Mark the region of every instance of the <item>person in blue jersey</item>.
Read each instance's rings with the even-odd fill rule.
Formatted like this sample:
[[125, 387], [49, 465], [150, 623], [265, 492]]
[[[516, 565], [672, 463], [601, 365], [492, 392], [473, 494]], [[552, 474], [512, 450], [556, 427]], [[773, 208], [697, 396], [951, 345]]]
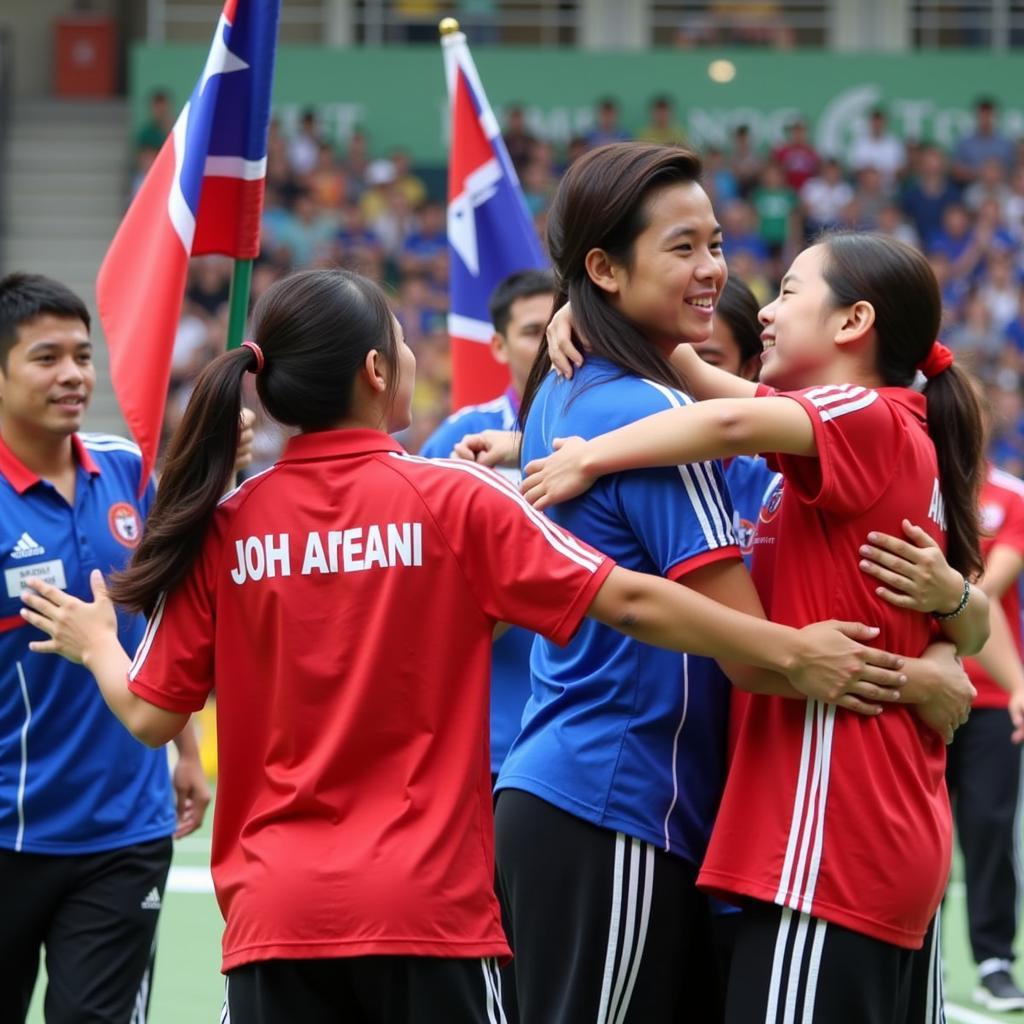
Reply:
[[[760, 369], [762, 348], [757, 299], [744, 282], [734, 277], [728, 277], [717, 302], [711, 335], [706, 340], [693, 342], [694, 349], [704, 361], [747, 380], [757, 380]], [[733, 507], [733, 528], [745, 562], [749, 568], [755, 524], [763, 502], [781, 479], [760, 456], [738, 456], [723, 463], [723, 470]], [[478, 422], [473, 428], [477, 433], [468, 433], [455, 443], [453, 452], [456, 456], [507, 471], [513, 467], [519, 479], [519, 434], [505, 423], [487, 424]], [[556, 348], [552, 352], [556, 372], [563, 364], [567, 375], [583, 359], [571, 359]]]
[[[761, 326], [758, 320], [759, 303], [747, 284], [731, 276], [726, 282], [716, 307], [712, 336], [705, 342], [693, 346], [703, 361], [747, 380], [756, 381], [759, 375], [763, 348], [760, 336]], [[781, 481], [781, 474], [772, 471], [762, 456], [744, 456], [723, 461], [723, 471], [734, 510], [733, 527], [745, 563], [750, 569], [755, 528], [761, 508], [771, 493]]]
[[[90, 595], [89, 571], [123, 570], [139, 540], [153, 494], [152, 483], [138, 496], [141, 462], [137, 447], [119, 437], [78, 433], [95, 382], [88, 310], [79, 298], [60, 283], [38, 275], [12, 274], [0, 281], [0, 624], [0, 907], [0, 954], [8, 980], [0, 992], [0, 1019], [9, 1023], [26, 1019], [44, 946], [48, 979], [44, 1011], [48, 1023], [145, 1021], [149, 998], [157, 923], [171, 857], [172, 835], [187, 835], [201, 824], [209, 798], [194, 734], [188, 729], [177, 742], [179, 754], [172, 785], [165, 749], [148, 750], [121, 727], [81, 666], [32, 652], [28, 645], [42, 635], [19, 615], [24, 581], [35, 576], [80, 597]], [[120, 640], [130, 651], [139, 644], [146, 624], [142, 616], [119, 617]]]
[[[696, 352], [707, 362], [747, 379], [755, 380], [759, 372], [762, 349], [757, 299], [742, 281], [729, 276], [719, 294], [710, 337], [693, 345]], [[733, 506], [733, 530], [747, 566], [752, 553], [754, 529], [763, 500], [780, 479], [760, 456], [739, 456], [724, 463], [723, 471]], [[461, 438], [455, 445], [456, 455], [514, 472], [518, 480], [518, 434], [502, 421], [488, 423], [481, 417], [475, 417], [470, 426], [478, 432]], [[712, 901], [712, 922], [719, 982], [723, 985], [727, 976], [734, 931], [734, 908]], [[728, 711], [719, 707], [716, 718], [719, 724]], [[524, 699], [529, 696], [529, 673], [527, 669]], [[511, 1010], [510, 997], [506, 994], [506, 1008]], [[517, 716], [516, 729], [511, 738], [518, 732], [519, 720]], [[524, 385], [529, 369], [524, 370]], [[497, 664], [497, 650], [501, 640], [495, 646]]]
[[[504, 394], [490, 402], [465, 407], [450, 415], [425, 442], [419, 454], [431, 458], [448, 457], [466, 434], [490, 429], [513, 431], [526, 381], [543, 339], [545, 327], [550, 319], [554, 297], [554, 282], [549, 271], [525, 270], [511, 275], [500, 283], [492, 295], [489, 304], [494, 331], [490, 350], [497, 361], [508, 366], [510, 383]], [[494, 644], [492, 657], [490, 754], [492, 773], [495, 778], [513, 740], [519, 731], [523, 708], [530, 693], [529, 658], [533, 635], [518, 627], [510, 627]], [[516, 483], [520, 481], [518, 466], [496, 467]]]
[[[531, 657], [532, 695], [497, 784], [496, 833], [499, 888], [510, 928], [520, 1019], [524, 1022], [583, 1021], [658, 1024], [679, 1019], [710, 1022], [719, 1015], [707, 901], [694, 887], [723, 783], [729, 683], [711, 660], [662, 652], [588, 621], [564, 649], [537, 639]], [[523, 402], [523, 462], [548, 454], [556, 437], [598, 434], [649, 414], [691, 402], [667, 358], [681, 340], [706, 341], [726, 276], [720, 229], [699, 180], [700, 159], [686, 149], [621, 143], [594, 150], [574, 162], [561, 184], [548, 218], [548, 245], [559, 283], [559, 305], [568, 299], [592, 353], [569, 382], [551, 374], [546, 350], [532, 367]], [[763, 614], [739, 553], [732, 527], [732, 509], [718, 462], [610, 476], [577, 501], [550, 510], [551, 518], [626, 567], [667, 577], [741, 611]], [[742, 674], [729, 666], [735, 682], [745, 686]]]

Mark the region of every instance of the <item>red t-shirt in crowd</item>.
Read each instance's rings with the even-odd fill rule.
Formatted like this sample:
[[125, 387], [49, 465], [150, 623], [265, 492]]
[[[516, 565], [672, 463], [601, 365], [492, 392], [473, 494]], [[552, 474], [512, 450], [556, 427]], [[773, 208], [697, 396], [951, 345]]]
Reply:
[[[995, 546], [1007, 546], [1024, 556], [1024, 483], [1008, 473], [990, 466], [980, 497], [982, 536], [982, 553], [986, 559]], [[1009, 695], [973, 658], [964, 661], [965, 668], [978, 693], [972, 706], [986, 708], [1007, 708]], [[1000, 600], [1018, 651], [1022, 651], [1020, 592], [1018, 582], [1013, 581]]]
[[783, 168], [787, 184], [798, 192], [806, 182], [817, 174], [820, 164], [820, 159], [815, 149], [807, 144], [786, 143], [776, 148], [772, 154], [772, 160]]
[[[716, 826], [699, 880], [704, 888], [770, 902], [804, 912], [895, 945], [917, 949], [939, 902], [950, 870], [951, 820], [944, 775], [945, 749], [942, 740], [905, 707], [889, 706], [874, 719], [816, 701], [749, 695]], [[903, 517], [921, 525], [944, 547], [945, 519], [934, 447], [927, 433], [925, 398], [908, 389], [828, 386], [784, 394], [807, 411], [814, 429], [819, 457], [775, 456], [785, 481], [762, 509], [755, 539], [753, 577], [769, 618], [796, 627], [831, 618], [879, 626], [877, 647], [908, 656], [919, 656], [929, 643], [930, 617], [891, 606], [875, 595], [876, 581], [859, 569], [859, 549], [872, 529], [900, 536]]]
[[225, 921], [223, 970], [257, 960], [394, 954], [451, 957], [508, 956], [494, 892], [493, 831], [488, 732], [489, 670], [493, 627], [498, 620], [516, 623], [562, 644], [568, 642], [614, 564], [530, 508], [512, 484], [473, 463], [412, 458], [384, 433], [343, 429], [293, 437], [280, 462], [227, 497], [218, 507], [198, 560], [187, 577], [155, 610], [130, 672], [130, 690], [155, 705], [174, 712], [196, 712], [216, 687], [219, 771], [212, 854], [215, 889]]

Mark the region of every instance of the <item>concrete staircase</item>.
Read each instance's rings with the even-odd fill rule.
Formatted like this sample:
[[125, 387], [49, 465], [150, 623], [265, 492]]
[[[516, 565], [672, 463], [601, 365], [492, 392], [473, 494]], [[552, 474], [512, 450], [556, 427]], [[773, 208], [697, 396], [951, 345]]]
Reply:
[[123, 214], [131, 156], [128, 113], [125, 101], [77, 101], [46, 99], [14, 99], [7, 153], [4, 237], [0, 241], [0, 268], [4, 273], [15, 270], [43, 273], [64, 282], [85, 300], [93, 317], [97, 386], [85, 427], [90, 430], [125, 434], [125, 427], [108, 378], [106, 349], [95, 308], [95, 280], [99, 265]]

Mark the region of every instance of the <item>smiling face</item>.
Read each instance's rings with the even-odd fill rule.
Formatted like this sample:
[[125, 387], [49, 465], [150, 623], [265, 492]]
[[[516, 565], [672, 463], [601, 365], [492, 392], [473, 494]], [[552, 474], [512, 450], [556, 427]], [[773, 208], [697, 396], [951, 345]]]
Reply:
[[764, 349], [760, 379], [762, 383], [777, 388], [789, 390], [836, 382], [831, 380], [831, 371], [839, 356], [837, 340], [847, 319], [847, 310], [836, 307], [833, 294], [822, 273], [825, 256], [825, 246], [815, 245], [805, 250], [796, 257], [782, 281], [779, 296], [759, 311]]
[[44, 314], [20, 325], [17, 332], [17, 342], [9, 349], [5, 365], [0, 367], [0, 418], [6, 431], [15, 431], [25, 437], [67, 437], [79, 429], [95, 384], [95, 371], [92, 360], [92, 348], [87, 328], [81, 320]]
[[647, 227], [634, 241], [631, 265], [611, 264], [610, 283], [601, 285], [609, 294], [610, 301], [657, 345], [667, 352], [683, 341], [704, 342], [711, 336], [715, 305], [728, 276], [722, 246], [722, 233], [707, 195], [697, 183], [667, 185], [653, 194], [646, 203]]

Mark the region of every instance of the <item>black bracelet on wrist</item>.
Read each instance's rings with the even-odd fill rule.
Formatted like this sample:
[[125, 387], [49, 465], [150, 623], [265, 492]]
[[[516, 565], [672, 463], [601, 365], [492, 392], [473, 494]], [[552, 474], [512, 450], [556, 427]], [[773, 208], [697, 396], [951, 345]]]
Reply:
[[951, 620], [961, 615], [965, 610], [969, 600], [971, 590], [969, 582], [965, 576], [963, 590], [959, 604], [953, 611], [947, 613], [933, 612], [933, 617], [940, 621]]

